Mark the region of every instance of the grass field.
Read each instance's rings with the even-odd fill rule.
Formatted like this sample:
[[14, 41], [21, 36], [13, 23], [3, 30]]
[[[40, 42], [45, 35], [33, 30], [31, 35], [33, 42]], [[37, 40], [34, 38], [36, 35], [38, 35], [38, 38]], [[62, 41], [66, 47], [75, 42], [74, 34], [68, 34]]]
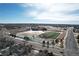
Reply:
[[60, 33], [56, 32], [47, 32], [45, 33], [44, 33], [38, 36], [42, 37], [40, 38], [45, 38], [56, 39]]

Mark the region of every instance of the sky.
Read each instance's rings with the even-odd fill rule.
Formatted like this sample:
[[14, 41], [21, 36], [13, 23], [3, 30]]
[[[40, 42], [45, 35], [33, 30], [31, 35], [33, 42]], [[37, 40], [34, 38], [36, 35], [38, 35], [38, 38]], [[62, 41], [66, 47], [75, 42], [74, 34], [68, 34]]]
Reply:
[[53, 24], [79, 24], [79, 4], [77, 3], [47, 3], [49, 4], [45, 3], [0, 3], [0, 23], [38, 23]]

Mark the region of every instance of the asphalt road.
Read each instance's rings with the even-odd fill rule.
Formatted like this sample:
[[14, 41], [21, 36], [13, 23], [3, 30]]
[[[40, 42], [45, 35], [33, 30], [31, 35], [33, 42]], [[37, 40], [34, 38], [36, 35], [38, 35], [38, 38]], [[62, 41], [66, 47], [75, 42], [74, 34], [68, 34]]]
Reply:
[[74, 37], [73, 30], [72, 28], [69, 28], [66, 33], [65, 39], [64, 42], [64, 48], [65, 46], [64, 51], [64, 55], [69, 56], [75, 56], [79, 55], [79, 50], [77, 44], [77, 43]]

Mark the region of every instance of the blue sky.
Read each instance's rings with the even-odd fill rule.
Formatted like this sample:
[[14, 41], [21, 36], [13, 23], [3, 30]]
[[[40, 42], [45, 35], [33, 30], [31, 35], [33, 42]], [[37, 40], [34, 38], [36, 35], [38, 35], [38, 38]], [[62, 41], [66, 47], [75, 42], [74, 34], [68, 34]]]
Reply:
[[14, 4], [16, 3], [0, 3], [0, 23], [47, 23], [51, 24], [49, 23], [54, 24], [79, 24], [79, 4], [77, 3], [69, 3], [71, 4], [67, 3], [54, 3], [52, 4], [48, 3], [50, 4], [40, 3], [25, 3], [27, 4], [19, 3]]

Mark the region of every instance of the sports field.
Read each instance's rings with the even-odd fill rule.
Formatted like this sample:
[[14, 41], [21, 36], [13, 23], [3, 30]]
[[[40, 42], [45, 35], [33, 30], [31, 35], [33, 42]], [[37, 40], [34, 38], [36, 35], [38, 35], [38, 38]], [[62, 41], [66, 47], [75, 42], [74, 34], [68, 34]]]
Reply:
[[47, 32], [45, 33], [44, 33], [38, 36], [42, 37], [40, 38], [45, 38], [56, 39], [60, 33], [56, 32]]

